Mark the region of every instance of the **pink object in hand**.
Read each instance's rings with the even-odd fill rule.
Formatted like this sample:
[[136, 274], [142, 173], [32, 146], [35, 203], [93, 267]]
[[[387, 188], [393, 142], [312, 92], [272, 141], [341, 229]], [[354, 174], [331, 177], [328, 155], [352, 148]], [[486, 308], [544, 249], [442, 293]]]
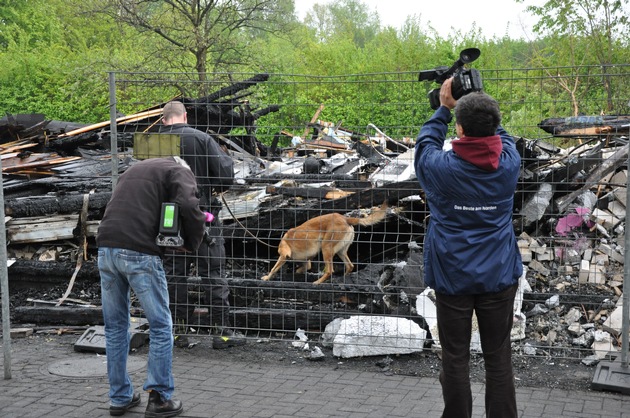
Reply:
[[210, 223], [214, 220], [214, 216], [213, 214], [208, 212], [204, 212], [206, 217], [205, 219], [206, 223]]

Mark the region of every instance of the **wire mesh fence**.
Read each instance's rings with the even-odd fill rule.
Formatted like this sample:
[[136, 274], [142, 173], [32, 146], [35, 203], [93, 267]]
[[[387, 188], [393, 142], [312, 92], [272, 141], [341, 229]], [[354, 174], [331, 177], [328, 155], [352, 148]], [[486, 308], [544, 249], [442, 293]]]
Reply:
[[[115, 110], [124, 114], [150, 113], [118, 123], [118, 154], [143, 158], [175, 153], [172, 147], [150, 149], [146, 155], [136, 154], [140, 141], [158, 144], [165, 136], [150, 136], [164, 130], [159, 111], [172, 98], [185, 103], [189, 125], [210, 134], [234, 162], [235, 179], [227, 192], [215, 193], [205, 209], [215, 211], [221, 235], [202, 245], [225, 245], [224, 264], [200, 275], [198, 266], [214, 254], [173, 254], [174, 258], [191, 267], [184, 273], [170, 274], [171, 280], [183, 284], [187, 297], [176, 302], [194, 314], [177, 318], [180, 333], [207, 333], [219, 324], [255, 337], [323, 341], [341, 356], [420, 351], [438, 344], [433, 296], [424, 283], [422, 245], [430, 212], [413, 170], [413, 149], [419, 129], [432, 113], [426, 93], [439, 85], [417, 81], [418, 73], [383, 73], [324, 77], [283, 74], [212, 74], [199, 82], [195, 74], [115, 73]], [[515, 196], [514, 226], [526, 270], [515, 305], [514, 348], [516, 355], [535, 355], [585, 360], [601, 358], [620, 347], [620, 296], [623, 290], [623, 259], [628, 136], [630, 132], [630, 65], [614, 65], [607, 67], [564, 67], [481, 71], [485, 90], [499, 101], [503, 115], [503, 125], [516, 139], [522, 158], [522, 173]], [[337, 236], [321, 238], [320, 230], [335, 221]], [[220, 302], [223, 282], [228, 283], [228, 303]], [[206, 173], [195, 173], [211, 185], [219, 179]], [[480, 350], [478, 339], [473, 335], [472, 349]]]

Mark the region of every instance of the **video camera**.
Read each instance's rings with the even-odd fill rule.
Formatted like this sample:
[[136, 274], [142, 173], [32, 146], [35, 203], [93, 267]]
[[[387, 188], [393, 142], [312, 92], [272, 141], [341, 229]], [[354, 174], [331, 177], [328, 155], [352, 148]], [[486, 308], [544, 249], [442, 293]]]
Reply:
[[[463, 96], [474, 91], [483, 91], [483, 85], [481, 76], [478, 70], [465, 68], [464, 65], [475, 61], [480, 55], [480, 50], [476, 48], [469, 48], [461, 51], [459, 59], [450, 67], [444, 66], [437, 67], [433, 70], [420, 71], [418, 81], [434, 81], [441, 85], [449, 77], [453, 76], [453, 81], [451, 87], [452, 97], [457, 100]], [[432, 109], [438, 109], [440, 105], [439, 94], [439, 88], [431, 90], [428, 94], [430, 104]]]

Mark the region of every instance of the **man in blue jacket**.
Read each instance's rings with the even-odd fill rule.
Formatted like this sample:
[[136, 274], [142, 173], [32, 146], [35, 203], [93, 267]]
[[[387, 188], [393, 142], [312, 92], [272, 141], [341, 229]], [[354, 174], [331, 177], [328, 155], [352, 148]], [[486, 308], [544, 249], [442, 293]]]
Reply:
[[[425, 283], [435, 291], [439, 337], [442, 350], [442, 369], [440, 378], [445, 406], [442, 417], [455, 418], [472, 416], [472, 399], [469, 376], [470, 345], [473, 311], [477, 317], [486, 371], [486, 416], [508, 418], [517, 416], [511, 353], [510, 334], [513, 322], [513, 304], [522, 270], [522, 263], [512, 224], [513, 199], [520, 171], [520, 158], [513, 139], [500, 125], [501, 117], [498, 103], [484, 92], [472, 92], [455, 101], [451, 93], [452, 78], [443, 83], [440, 92], [440, 106], [421, 129], [415, 146], [415, 170], [430, 209], [430, 220], [424, 242]], [[452, 142], [452, 149], [446, 152], [443, 148], [453, 107], [455, 111], [457, 139]]]

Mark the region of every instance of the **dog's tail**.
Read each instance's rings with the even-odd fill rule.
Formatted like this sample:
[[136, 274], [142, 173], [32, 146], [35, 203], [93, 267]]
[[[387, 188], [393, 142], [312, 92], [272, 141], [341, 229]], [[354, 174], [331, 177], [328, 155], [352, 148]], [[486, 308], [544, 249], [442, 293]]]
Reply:
[[351, 225], [355, 225], [368, 226], [376, 224], [384, 220], [387, 214], [387, 210], [388, 206], [387, 200], [385, 200], [380, 207], [380, 208], [372, 210], [370, 214], [366, 217], [358, 218], [352, 218], [350, 217], [346, 218], [347, 223]]

